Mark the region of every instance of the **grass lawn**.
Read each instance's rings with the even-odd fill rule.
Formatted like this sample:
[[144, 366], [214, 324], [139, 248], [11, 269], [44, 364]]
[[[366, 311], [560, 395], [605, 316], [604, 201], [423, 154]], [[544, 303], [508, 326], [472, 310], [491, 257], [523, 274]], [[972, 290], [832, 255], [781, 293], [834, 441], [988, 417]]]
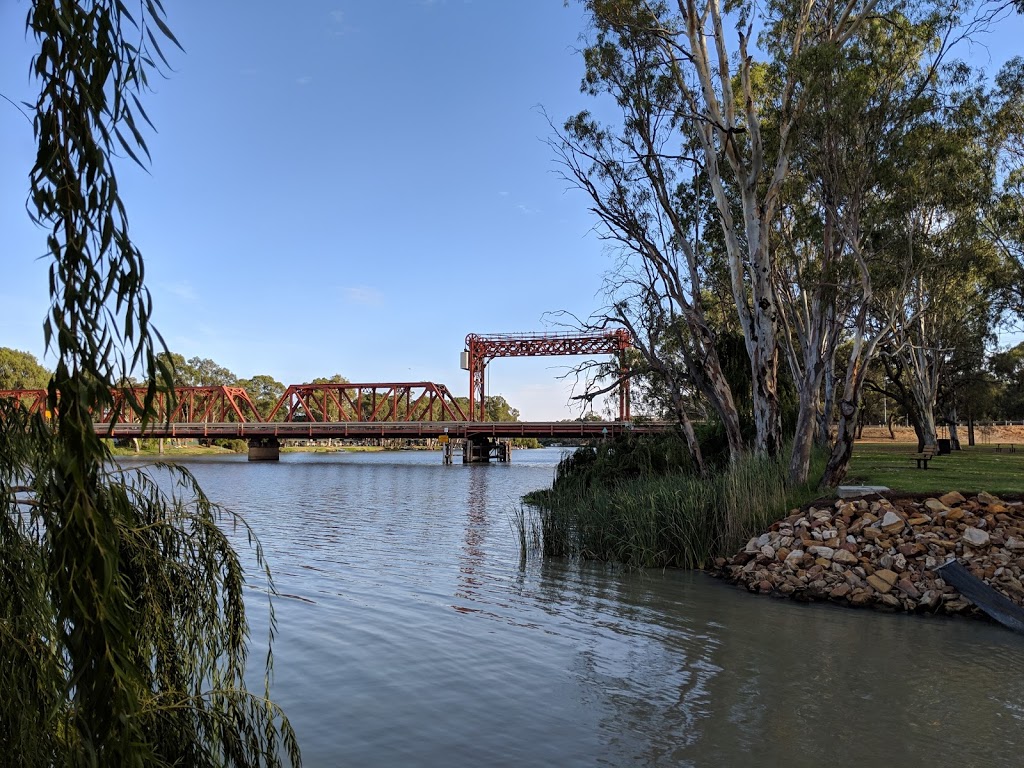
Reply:
[[934, 457], [929, 463], [927, 470], [917, 470], [914, 456], [916, 445], [904, 442], [884, 443], [858, 441], [855, 447], [848, 475], [843, 484], [883, 485], [895, 490], [917, 493], [943, 493], [949, 491], [971, 492], [986, 491], [996, 494], [1024, 494], [1024, 446], [1017, 445], [1017, 453], [997, 452], [994, 445], [980, 445], [947, 455]]

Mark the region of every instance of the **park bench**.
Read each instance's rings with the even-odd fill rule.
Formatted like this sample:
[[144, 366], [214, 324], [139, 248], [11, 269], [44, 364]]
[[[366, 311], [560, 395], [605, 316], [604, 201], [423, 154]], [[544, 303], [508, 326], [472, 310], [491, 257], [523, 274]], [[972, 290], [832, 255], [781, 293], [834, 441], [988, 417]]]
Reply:
[[927, 469], [929, 460], [931, 460], [938, 452], [938, 446], [933, 444], [925, 446], [923, 451], [913, 455], [916, 460], [918, 469]]
[[[1012, 453], [1016, 453], [1016, 445], [1012, 443], [1006, 445], [1007, 452]], [[1002, 452], [1004, 448], [1004, 444], [999, 443], [996, 447], [996, 452]]]

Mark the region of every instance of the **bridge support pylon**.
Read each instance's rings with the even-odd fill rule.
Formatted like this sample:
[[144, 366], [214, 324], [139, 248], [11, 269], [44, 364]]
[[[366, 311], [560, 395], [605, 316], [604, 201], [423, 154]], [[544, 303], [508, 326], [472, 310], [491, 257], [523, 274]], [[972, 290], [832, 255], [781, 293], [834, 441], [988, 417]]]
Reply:
[[250, 438], [248, 441], [248, 461], [279, 461], [280, 455], [280, 441], [275, 437], [269, 437], [265, 438]]
[[510, 461], [511, 455], [511, 441], [503, 440], [493, 440], [487, 437], [475, 436], [463, 440], [463, 464], [478, 463], [487, 463], [493, 460], [502, 463]]

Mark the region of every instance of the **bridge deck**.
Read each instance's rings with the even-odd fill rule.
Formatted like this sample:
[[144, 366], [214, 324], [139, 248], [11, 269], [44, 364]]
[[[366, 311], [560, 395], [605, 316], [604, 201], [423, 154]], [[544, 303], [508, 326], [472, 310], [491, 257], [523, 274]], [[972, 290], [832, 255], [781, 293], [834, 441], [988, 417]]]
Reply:
[[96, 433], [115, 438], [237, 438], [243, 439], [276, 437], [280, 439], [372, 438], [436, 438], [446, 433], [451, 439], [481, 436], [500, 438], [529, 437], [571, 438], [613, 436], [629, 432], [636, 434], [653, 434], [672, 430], [672, 422], [656, 422], [635, 424], [627, 422], [329, 422], [325, 423], [309, 422], [274, 423], [237, 422], [233, 423], [174, 423], [148, 424], [144, 430], [137, 424], [95, 424]]

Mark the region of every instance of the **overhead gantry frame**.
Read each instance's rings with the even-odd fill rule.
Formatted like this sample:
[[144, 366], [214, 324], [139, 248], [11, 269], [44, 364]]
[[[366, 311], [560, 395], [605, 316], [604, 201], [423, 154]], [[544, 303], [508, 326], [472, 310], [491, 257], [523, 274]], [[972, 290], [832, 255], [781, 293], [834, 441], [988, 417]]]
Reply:
[[628, 372], [625, 352], [632, 347], [631, 337], [624, 328], [605, 331], [584, 333], [532, 333], [483, 335], [469, 334], [466, 338], [466, 348], [463, 353], [462, 368], [469, 371], [469, 421], [486, 421], [485, 400], [486, 392], [485, 385], [486, 367], [489, 361], [501, 357], [585, 355], [615, 354], [619, 361], [619, 421], [630, 421], [630, 405]]

